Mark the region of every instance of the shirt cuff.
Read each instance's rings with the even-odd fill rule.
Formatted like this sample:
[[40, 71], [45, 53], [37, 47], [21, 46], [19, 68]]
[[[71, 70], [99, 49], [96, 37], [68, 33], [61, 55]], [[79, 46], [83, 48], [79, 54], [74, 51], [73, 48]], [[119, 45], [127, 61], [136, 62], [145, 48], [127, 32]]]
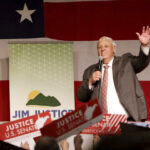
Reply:
[[92, 90], [93, 90], [94, 86], [93, 85], [89, 85], [89, 89]]
[[145, 47], [141, 46], [141, 48], [145, 55], [148, 55], [149, 53], [149, 47]]

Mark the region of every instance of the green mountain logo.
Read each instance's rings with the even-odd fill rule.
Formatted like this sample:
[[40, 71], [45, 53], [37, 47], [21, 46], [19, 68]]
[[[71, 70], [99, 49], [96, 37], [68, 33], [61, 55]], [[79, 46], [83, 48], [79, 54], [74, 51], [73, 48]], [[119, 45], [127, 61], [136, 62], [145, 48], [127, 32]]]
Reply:
[[38, 93], [33, 99], [29, 99], [29, 100], [26, 105], [28, 106], [29, 105], [35, 105], [38, 106], [36, 105], [41, 106], [53, 106], [54, 107], [59, 106], [62, 104], [53, 96], [45, 96], [41, 93]]

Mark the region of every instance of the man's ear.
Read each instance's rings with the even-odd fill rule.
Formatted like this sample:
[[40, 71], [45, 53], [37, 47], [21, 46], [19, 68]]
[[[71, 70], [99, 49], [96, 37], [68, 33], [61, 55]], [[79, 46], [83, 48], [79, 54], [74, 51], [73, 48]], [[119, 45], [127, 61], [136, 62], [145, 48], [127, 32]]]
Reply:
[[116, 54], [116, 47], [114, 45], [113, 51], [114, 49], [114, 54]]

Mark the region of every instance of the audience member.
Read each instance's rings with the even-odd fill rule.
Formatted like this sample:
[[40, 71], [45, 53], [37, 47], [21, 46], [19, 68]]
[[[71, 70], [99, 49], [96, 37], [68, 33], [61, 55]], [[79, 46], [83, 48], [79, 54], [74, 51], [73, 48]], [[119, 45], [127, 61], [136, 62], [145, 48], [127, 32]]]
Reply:
[[6, 142], [2, 141], [0, 141], [0, 150], [26, 150], [22, 148], [21, 148]]
[[101, 138], [100, 135], [94, 134], [93, 135], [93, 148], [95, 148], [98, 143], [99, 143]]
[[82, 146], [83, 140], [80, 134], [77, 134], [74, 138], [74, 142], [75, 150], [82, 150]]
[[101, 140], [100, 141], [97, 145], [94, 150], [150, 150], [150, 129], [146, 127], [142, 127], [131, 124], [122, 124], [121, 126], [122, 134], [120, 135], [113, 135], [101, 136]]
[[30, 147], [28, 142], [26, 141], [25, 143], [21, 143], [20, 147], [25, 149], [26, 150], [30, 150]]
[[45, 136], [41, 137], [36, 143], [35, 148], [34, 150], [60, 150], [59, 146], [55, 138], [47, 136]]
[[61, 148], [61, 150], [69, 150], [69, 144], [65, 138], [64, 140], [63, 140], [59, 143]]

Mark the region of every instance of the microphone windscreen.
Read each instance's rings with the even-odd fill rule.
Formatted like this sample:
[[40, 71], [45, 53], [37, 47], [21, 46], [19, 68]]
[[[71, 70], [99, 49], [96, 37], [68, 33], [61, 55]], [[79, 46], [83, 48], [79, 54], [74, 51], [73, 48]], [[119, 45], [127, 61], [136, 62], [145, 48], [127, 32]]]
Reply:
[[103, 57], [101, 56], [99, 56], [99, 60], [102, 61], [103, 59]]

